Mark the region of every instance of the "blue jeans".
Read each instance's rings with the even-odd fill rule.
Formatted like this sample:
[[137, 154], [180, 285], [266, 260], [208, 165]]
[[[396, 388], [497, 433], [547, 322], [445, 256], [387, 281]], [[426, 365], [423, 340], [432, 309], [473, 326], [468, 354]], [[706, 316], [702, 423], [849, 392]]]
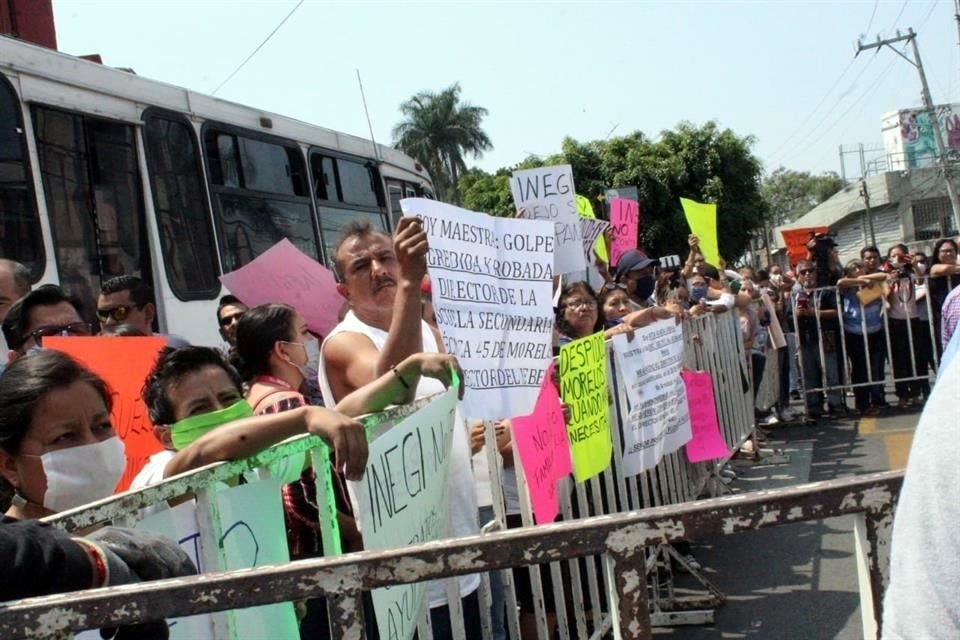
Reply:
[[[492, 640], [507, 640], [505, 621], [505, 600], [501, 572], [497, 570], [488, 573], [491, 593]], [[478, 522], [481, 527], [495, 518], [492, 505], [479, 508], [478, 517]]]

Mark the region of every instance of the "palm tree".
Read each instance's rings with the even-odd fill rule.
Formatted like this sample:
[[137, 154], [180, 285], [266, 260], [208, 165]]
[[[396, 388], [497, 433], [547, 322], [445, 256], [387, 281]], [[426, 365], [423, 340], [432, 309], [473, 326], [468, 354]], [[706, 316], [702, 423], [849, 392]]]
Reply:
[[395, 146], [420, 162], [431, 172], [439, 199], [459, 201], [458, 185], [459, 178], [467, 169], [464, 158], [468, 154], [475, 158], [481, 157], [483, 152], [492, 149], [492, 143], [481, 127], [481, 121], [488, 113], [487, 109], [459, 101], [461, 90], [458, 82], [438, 93], [420, 92], [399, 107], [404, 119], [393, 128], [393, 137]]

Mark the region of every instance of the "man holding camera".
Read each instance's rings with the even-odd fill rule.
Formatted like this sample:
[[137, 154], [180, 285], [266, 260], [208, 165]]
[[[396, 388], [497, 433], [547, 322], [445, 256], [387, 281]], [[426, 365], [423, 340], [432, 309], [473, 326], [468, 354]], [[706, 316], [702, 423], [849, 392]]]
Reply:
[[836, 295], [831, 288], [818, 288], [818, 267], [811, 260], [801, 260], [797, 266], [798, 283], [792, 294], [792, 303], [788, 311], [793, 315], [800, 345], [800, 355], [803, 383], [805, 389], [832, 387], [826, 394], [829, 409], [824, 413], [823, 392], [807, 392], [805, 398], [808, 419], [829, 418], [844, 414], [845, 408], [839, 387], [838, 361], [839, 345], [839, 325]]

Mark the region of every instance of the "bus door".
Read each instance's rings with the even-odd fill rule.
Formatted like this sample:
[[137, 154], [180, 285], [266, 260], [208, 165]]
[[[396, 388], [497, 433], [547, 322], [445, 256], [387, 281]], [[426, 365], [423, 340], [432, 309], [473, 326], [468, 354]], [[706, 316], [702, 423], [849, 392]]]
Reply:
[[44, 274], [46, 258], [28, 161], [18, 97], [5, 77], [0, 74], [0, 257], [20, 262], [30, 270], [31, 282], [36, 283]]
[[67, 294], [78, 297], [84, 306], [84, 314], [92, 323], [97, 296], [103, 283], [111, 278], [122, 275], [134, 275], [153, 285], [139, 169], [137, 160], [136, 131], [132, 125], [36, 105], [33, 109], [33, 122], [43, 186], [61, 285]]

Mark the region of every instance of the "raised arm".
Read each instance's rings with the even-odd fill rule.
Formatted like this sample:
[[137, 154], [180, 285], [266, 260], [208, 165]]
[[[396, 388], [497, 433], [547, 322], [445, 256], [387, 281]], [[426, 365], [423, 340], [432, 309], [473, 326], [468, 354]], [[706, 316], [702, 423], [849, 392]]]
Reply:
[[423, 351], [421, 328], [422, 316], [420, 292], [419, 288], [426, 272], [426, 255], [428, 251], [427, 235], [423, 229], [421, 219], [414, 217], [403, 217], [398, 223], [394, 239], [394, 246], [400, 267], [400, 276], [394, 301], [392, 318], [386, 342], [379, 356], [373, 376], [365, 383], [386, 372], [409, 356]]
[[169, 477], [216, 462], [243, 459], [254, 455], [288, 438], [308, 432], [320, 436], [333, 448], [338, 468], [343, 468], [349, 480], [362, 478], [367, 456], [367, 441], [362, 425], [338, 412], [320, 407], [307, 406], [284, 412], [248, 418], [224, 425], [209, 432], [178, 452], [167, 464], [164, 470], [164, 478]]

